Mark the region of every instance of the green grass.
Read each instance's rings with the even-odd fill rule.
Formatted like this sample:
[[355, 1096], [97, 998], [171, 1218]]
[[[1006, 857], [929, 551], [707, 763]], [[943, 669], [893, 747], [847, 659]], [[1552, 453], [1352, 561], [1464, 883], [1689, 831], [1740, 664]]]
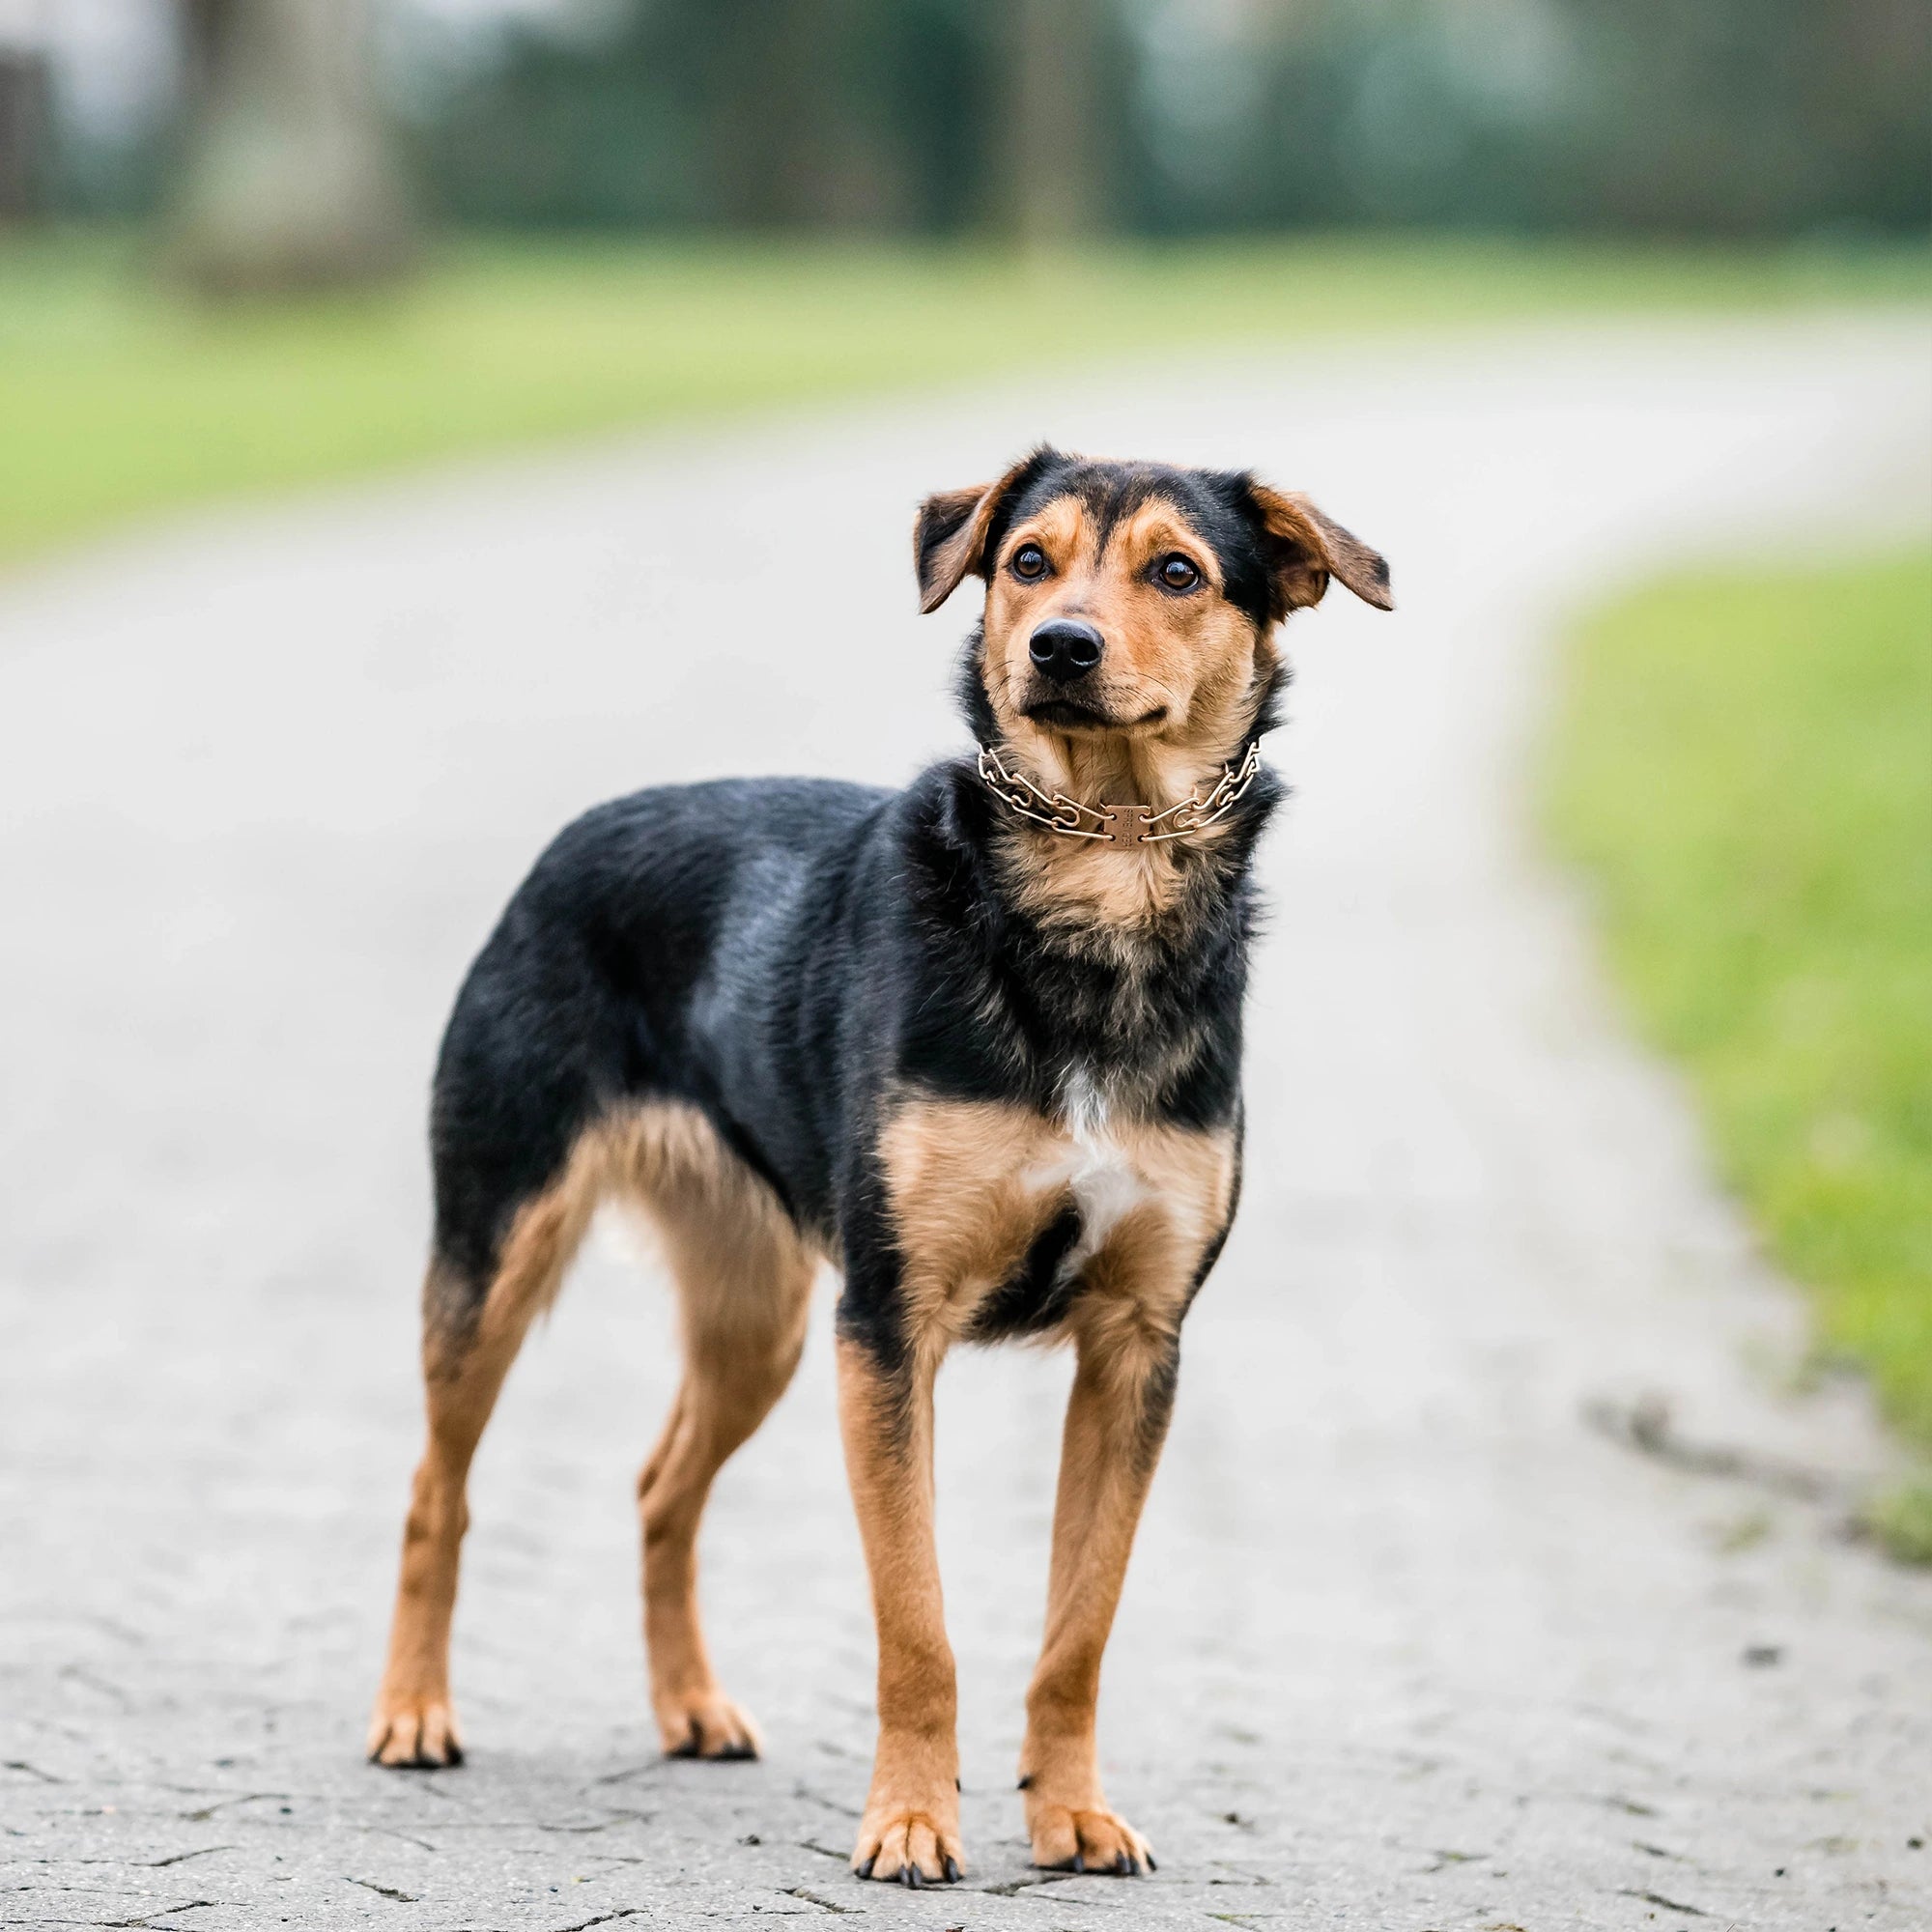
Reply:
[[1546, 316], [1751, 310], [1842, 301], [1924, 301], [1932, 293], [1932, 253], [1922, 248], [1829, 253], [1543, 247], [1496, 242], [1333, 241], [1104, 250], [1044, 265], [959, 248], [616, 242], [473, 242], [445, 245], [421, 278], [393, 298], [209, 313], [166, 294], [131, 240], [52, 238], [0, 243], [0, 557], [21, 555], [156, 509], [409, 465], [434, 457], [809, 398], [923, 384], [1148, 351], [1213, 345], [1289, 345], [1397, 329], [1421, 333]]
[[[1922, 1449], [1932, 1450], [1932, 546], [1830, 568], [1723, 571], [1677, 576], [1600, 612], [1577, 638], [1550, 767], [1550, 815], [1559, 843], [1594, 883], [1612, 965], [1645, 1034], [1687, 1066], [1718, 1157], [1782, 1266], [1813, 1292], [1825, 1347], [1867, 1365], [1889, 1414]], [[1881, 1505], [1878, 1525], [1895, 1548], [1932, 1552], [1932, 1492]]]

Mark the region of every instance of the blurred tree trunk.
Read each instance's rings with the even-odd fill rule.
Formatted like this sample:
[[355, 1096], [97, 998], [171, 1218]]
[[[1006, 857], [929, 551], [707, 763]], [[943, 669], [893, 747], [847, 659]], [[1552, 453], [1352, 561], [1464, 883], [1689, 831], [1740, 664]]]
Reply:
[[367, 284], [393, 276], [409, 264], [415, 239], [410, 202], [383, 128], [371, 74], [367, 0], [185, 0], [189, 43], [190, 126], [185, 174], [172, 214], [169, 254], [175, 269], [209, 295], [275, 293]]
[[1044, 249], [1094, 235], [1101, 226], [1106, 202], [1098, 124], [1104, 0], [1005, 0], [1007, 44], [1000, 49], [1007, 93], [1005, 219], [1023, 249]]
[[34, 48], [0, 46], [0, 224], [25, 220], [40, 211], [44, 185], [43, 172], [49, 125], [47, 63], [44, 54]]
[[868, 63], [880, 36], [882, 7], [860, 0], [701, 0], [716, 38], [710, 88], [715, 98], [713, 161], [720, 213], [745, 227], [889, 227], [901, 213], [902, 193], [882, 144]]

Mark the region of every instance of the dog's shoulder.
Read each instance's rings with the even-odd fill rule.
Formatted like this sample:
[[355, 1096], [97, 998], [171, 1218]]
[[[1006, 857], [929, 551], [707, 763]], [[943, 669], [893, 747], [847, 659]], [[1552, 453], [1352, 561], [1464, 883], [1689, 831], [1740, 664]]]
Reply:
[[748, 874], [772, 867], [794, 868], [817, 855], [849, 852], [895, 797], [888, 789], [817, 779], [778, 778], [719, 780], [646, 788], [595, 806], [565, 826], [541, 853], [518, 895], [526, 910], [546, 915], [603, 915], [671, 902], [696, 910], [729, 894]]

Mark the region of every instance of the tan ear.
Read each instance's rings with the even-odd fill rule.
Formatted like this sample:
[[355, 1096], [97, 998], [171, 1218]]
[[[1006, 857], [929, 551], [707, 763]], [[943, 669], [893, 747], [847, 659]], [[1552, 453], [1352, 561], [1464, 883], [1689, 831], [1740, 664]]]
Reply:
[[915, 564], [923, 614], [936, 611], [970, 573], [984, 574], [984, 550], [989, 527], [1000, 501], [1015, 485], [1055, 458], [1055, 452], [1041, 448], [1018, 462], [993, 483], [932, 494], [921, 506], [914, 528]]
[[915, 567], [919, 584], [922, 614], [936, 611], [981, 559], [986, 532], [996, 497], [996, 485], [988, 484], [932, 494], [922, 503], [914, 528]]
[[1331, 576], [1368, 604], [1385, 611], [1394, 610], [1387, 563], [1380, 554], [1317, 509], [1305, 497], [1252, 482], [1248, 492], [1276, 549], [1271, 567], [1280, 614], [1320, 603]]

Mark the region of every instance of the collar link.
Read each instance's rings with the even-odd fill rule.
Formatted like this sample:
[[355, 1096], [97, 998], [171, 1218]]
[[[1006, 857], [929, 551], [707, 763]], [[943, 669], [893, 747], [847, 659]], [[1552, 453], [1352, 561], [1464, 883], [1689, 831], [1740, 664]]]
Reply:
[[1138, 804], [1091, 806], [1058, 792], [1048, 793], [1022, 773], [1009, 769], [992, 747], [980, 747], [977, 771], [983, 784], [1012, 813], [1060, 836], [1102, 842], [1149, 844], [1185, 838], [1225, 819], [1250, 788], [1261, 771], [1260, 738], [1250, 740], [1238, 763], [1228, 761], [1221, 777], [1204, 800], [1197, 789], [1185, 799], [1162, 809]]

